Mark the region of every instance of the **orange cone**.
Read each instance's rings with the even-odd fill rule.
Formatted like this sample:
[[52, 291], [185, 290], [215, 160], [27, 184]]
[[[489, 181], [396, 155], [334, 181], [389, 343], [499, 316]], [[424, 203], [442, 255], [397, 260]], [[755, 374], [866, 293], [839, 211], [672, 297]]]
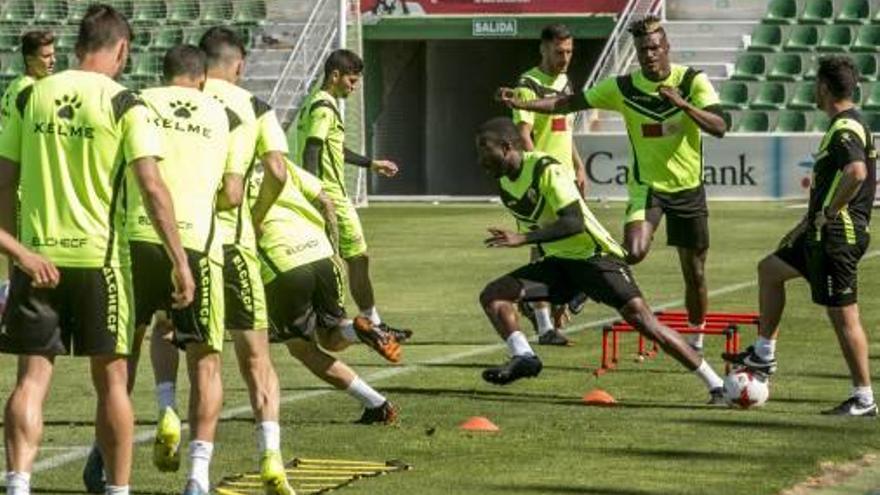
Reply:
[[492, 432], [496, 432], [500, 431], [499, 427], [487, 418], [480, 416], [476, 416], [468, 419], [459, 426], [461, 430], [469, 431]]
[[585, 394], [582, 399], [585, 405], [600, 406], [608, 407], [616, 404], [616, 399], [607, 392], [601, 389], [594, 389]]

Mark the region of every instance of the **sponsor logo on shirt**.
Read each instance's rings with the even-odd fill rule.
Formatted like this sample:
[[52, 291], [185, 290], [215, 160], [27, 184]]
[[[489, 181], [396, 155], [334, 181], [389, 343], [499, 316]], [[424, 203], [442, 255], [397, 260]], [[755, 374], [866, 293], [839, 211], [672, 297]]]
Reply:
[[50, 247], [75, 248], [80, 248], [86, 246], [88, 239], [86, 238], [58, 238], [50, 237], [41, 239], [37, 237], [33, 237], [31, 240], [31, 247]]
[[567, 129], [567, 119], [564, 117], [554, 117], [551, 122], [551, 130], [554, 132], [565, 132]]

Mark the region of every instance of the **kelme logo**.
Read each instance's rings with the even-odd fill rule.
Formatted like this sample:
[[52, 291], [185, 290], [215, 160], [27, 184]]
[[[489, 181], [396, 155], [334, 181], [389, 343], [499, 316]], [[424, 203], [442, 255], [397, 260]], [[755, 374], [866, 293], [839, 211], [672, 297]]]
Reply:
[[75, 112], [83, 105], [77, 94], [71, 95], [64, 95], [60, 98], [55, 100], [55, 104], [59, 107], [57, 111], [57, 117], [67, 120], [71, 120], [74, 116]]
[[173, 115], [180, 118], [187, 119], [191, 118], [193, 112], [197, 111], [197, 107], [192, 103], [188, 101], [185, 102], [177, 101], [170, 102], [170, 106], [173, 111]]

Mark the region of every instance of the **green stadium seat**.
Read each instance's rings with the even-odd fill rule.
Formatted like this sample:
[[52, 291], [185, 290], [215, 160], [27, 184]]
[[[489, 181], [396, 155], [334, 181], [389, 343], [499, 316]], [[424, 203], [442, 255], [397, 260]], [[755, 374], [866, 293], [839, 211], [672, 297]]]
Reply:
[[803, 75], [803, 79], [813, 81], [816, 77], [816, 73], [818, 66], [818, 61], [821, 56], [819, 55], [806, 55], [802, 57], [802, 64], [805, 69], [805, 71]]
[[771, 0], [769, 3], [767, 13], [761, 22], [768, 24], [792, 24], [796, 23], [797, 9], [797, 2], [794, 0]]
[[56, 53], [56, 57], [54, 71], [56, 72], [60, 72], [74, 66], [78, 65], [78, 61], [73, 53]]
[[833, 22], [840, 24], [863, 24], [869, 22], [870, 18], [870, 5], [868, 0], [843, 0], [835, 17]]
[[5, 54], [2, 58], [2, 69], [0, 69], [0, 74], [9, 75], [18, 75], [24, 72], [25, 68], [22, 56], [18, 52]]
[[744, 82], [728, 81], [721, 86], [719, 94], [721, 105], [724, 109], [743, 110], [748, 106], [749, 96], [748, 86]]
[[134, 53], [130, 54], [131, 59], [129, 77], [133, 79], [141, 79], [146, 80], [154, 78], [161, 72], [163, 53], [155, 52], [145, 52], [141, 53]]
[[779, 51], [782, 40], [782, 27], [773, 25], [757, 25], [751, 35], [751, 41], [748, 47], [748, 51], [774, 52]]
[[813, 113], [812, 123], [810, 127], [812, 132], [819, 132], [823, 133], [826, 132], [830, 125], [830, 118], [823, 112], [819, 111]]
[[732, 113], [727, 111], [723, 111], [722, 116], [726, 124], [726, 128], [729, 130], [733, 129], [735, 124], [735, 120], [733, 115]]
[[64, 31], [56, 32], [55, 50], [59, 52], [69, 52], [74, 50], [78, 36], [76, 31], [66, 30]]
[[37, 7], [35, 21], [41, 24], [61, 24], [67, 21], [69, 10], [67, 0], [40, 0], [35, 7]]
[[196, 23], [200, 17], [200, 3], [196, 0], [174, 0], [168, 4], [169, 9], [168, 13], [167, 22], [171, 23], [186, 24]]
[[32, 22], [34, 18], [36, 8], [33, 0], [6, 0], [0, 7], [0, 23], [19, 24], [26, 24]]
[[88, 0], [68, 0], [68, 13], [67, 24], [72, 25], [78, 24], [83, 17], [90, 4], [94, 2]]
[[871, 113], [865, 113], [864, 117], [867, 122], [868, 126], [871, 130], [872, 133], [880, 133], [880, 113], [869, 112]]
[[240, 0], [233, 3], [233, 14], [232, 21], [238, 24], [244, 24], [255, 25], [260, 23], [267, 18], [267, 7], [264, 0]]
[[788, 109], [797, 110], [816, 110], [815, 89], [815, 82], [801, 82], [796, 85], [791, 92], [791, 97], [786, 106]]
[[132, 17], [132, 22], [136, 24], [143, 24], [154, 25], [163, 23], [167, 17], [167, 7], [164, 0], [138, 0], [134, 5], [134, 11]]
[[797, 21], [802, 24], [827, 24], [833, 21], [833, 5], [832, 0], [806, 0], [803, 10]]
[[878, 66], [876, 56], [872, 53], [858, 53], [853, 55], [853, 59], [855, 64], [858, 69], [861, 81], [873, 81], [877, 79], [878, 75]]
[[766, 78], [773, 81], [795, 81], [800, 79], [803, 71], [802, 58], [797, 54], [780, 54], [774, 58], [771, 66]]
[[853, 41], [852, 29], [848, 26], [834, 25], [836, 26], [830, 26], [824, 29], [820, 38], [819, 44], [817, 46], [817, 51], [830, 52], [844, 52], [848, 50]]
[[761, 84], [751, 102], [749, 108], [757, 110], [778, 110], [784, 108], [786, 103], [786, 89], [784, 83], [772, 82]]
[[131, 46], [132, 50], [137, 51], [144, 51], [149, 49], [153, 42], [153, 32], [146, 29], [135, 29], [133, 35]]
[[197, 27], [188, 27], [183, 29], [184, 37], [183, 42], [187, 44], [196, 45], [197, 46], [203, 34], [207, 31], [208, 27], [206, 26], [201, 26]]
[[167, 27], [156, 32], [151, 47], [152, 49], [164, 51], [182, 43], [184, 38], [183, 31], [181, 28]]
[[819, 40], [819, 31], [816, 26], [804, 25], [798, 25], [792, 27], [787, 38], [783, 44], [784, 51], [799, 52], [808, 52], [813, 51], [818, 44]]
[[4, 30], [0, 32], [0, 52], [8, 52], [17, 51], [20, 47], [20, 38], [18, 30]]
[[776, 132], [804, 132], [807, 128], [807, 119], [805, 113], [798, 111], [783, 111], [779, 113], [774, 130]]
[[744, 113], [735, 126], [735, 132], [767, 132], [769, 129], [769, 117], [766, 112], [756, 111], [750, 111], [745, 113]]
[[204, 24], [209, 24], [226, 23], [232, 20], [233, 14], [233, 5], [231, 0], [211, 0], [202, 4], [201, 13], [201, 22]]
[[866, 110], [876, 111], [880, 110], [880, 83], [876, 83], [866, 88], [864, 98], [861, 107]]
[[755, 81], [763, 79], [766, 66], [766, 61], [764, 55], [760, 54], [751, 54], [747, 53], [739, 56], [736, 61], [734, 68], [734, 72], [731, 78], [735, 80], [746, 80]]
[[859, 29], [858, 35], [851, 48], [852, 51], [861, 52], [875, 52], [880, 51], [880, 25], [872, 25], [868, 26], [864, 26]]
[[255, 44], [254, 39], [254, 32], [251, 28], [246, 25], [241, 25], [232, 28], [237, 32], [245, 46], [248, 50], [252, 48]]

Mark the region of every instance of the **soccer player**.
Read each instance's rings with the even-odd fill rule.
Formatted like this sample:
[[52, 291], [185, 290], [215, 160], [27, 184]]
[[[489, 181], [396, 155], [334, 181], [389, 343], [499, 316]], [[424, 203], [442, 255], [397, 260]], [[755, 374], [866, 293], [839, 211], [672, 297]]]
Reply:
[[[363, 405], [364, 410], [358, 424], [394, 423], [398, 410], [343, 362], [324, 351], [338, 352], [361, 340], [393, 363], [400, 360], [400, 346], [394, 339], [390, 339], [366, 317], [360, 315], [353, 321], [346, 318], [343, 306], [344, 294], [344, 281], [336, 260], [335, 243], [336, 218], [333, 203], [323, 192], [320, 180], [288, 161], [288, 181], [279, 198], [259, 225], [259, 249], [273, 341], [285, 343], [291, 355], [301, 362], [314, 374], [337, 389], [344, 390]], [[251, 186], [258, 185], [261, 174], [257, 174]], [[334, 240], [328, 239], [327, 229]]]
[[810, 284], [813, 302], [825, 307], [851, 374], [853, 388], [850, 398], [822, 414], [849, 416], [878, 416], [871, 383], [867, 338], [860, 321], [858, 304], [857, 269], [869, 243], [869, 226], [874, 198], [877, 154], [870, 128], [855, 107], [853, 96], [858, 84], [858, 75], [852, 59], [842, 56], [832, 56], [819, 59], [816, 83], [817, 106], [831, 118], [831, 124], [820, 143], [814, 166], [808, 210], [802, 221], [783, 237], [776, 251], [763, 259], [758, 266], [760, 320], [759, 336], [755, 344], [742, 353], [723, 355], [726, 360], [769, 375], [776, 371], [775, 347], [786, 299], [785, 282], [803, 276]]
[[511, 358], [506, 364], [484, 370], [483, 380], [503, 386], [521, 378], [538, 376], [543, 365], [518, 327], [516, 305], [520, 300], [566, 303], [578, 292], [615, 309], [642, 334], [658, 342], [663, 349], [703, 381], [710, 393], [710, 404], [722, 404], [722, 380], [702, 357], [693, 350], [678, 333], [660, 324], [643, 298], [628, 266], [623, 259], [624, 251], [590, 212], [565, 167], [546, 153], [524, 151], [521, 137], [511, 118], [499, 117], [484, 123], [479, 129], [476, 142], [480, 165], [499, 182], [502, 202], [518, 222], [519, 233], [497, 228], [489, 228], [491, 236], [485, 242], [488, 247], [517, 247], [527, 245], [537, 246], [545, 253], [543, 258], [490, 282], [480, 294], [481, 305], [499, 335], [507, 344]]
[[[656, 230], [663, 216], [667, 217], [667, 243], [677, 248], [685, 286], [685, 298], [690, 326], [703, 329], [708, 302], [705, 274], [705, 265], [709, 244], [708, 211], [702, 175], [702, 131], [721, 138], [727, 130], [717, 96], [707, 76], [692, 68], [670, 63], [668, 38], [658, 18], [649, 16], [631, 23], [628, 30], [633, 36], [640, 69], [631, 74], [605, 79], [582, 94], [557, 96], [526, 102], [520, 101], [511, 89], [501, 88], [499, 98], [514, 108], [553, 114], [574, 112], [591, 108], [616, 111], [623, 115], [633, 153], [628, 179], [629, 200], [624, 227], [624, 245], [628, 264], [640, 263], [647, 255]], [[702, 352], [702, 334], [694, 334], [688, 341], [697, 351]]]
[[367, 168], [385, 177], [394, 177], [398, 171], [397, 164], [387, 160], [375, 160], [359, 155], [344, 146], [345, 134], [344, 125], [337, 103], [337, 99], [345, 99], [355, 90], [363, 70], [363, 62], [357, 54], [340, 48], [329, 55], [324, 66], [324, 78], [321, 89], [304, 103], [297, 120], [297, 146], [295, 162], [320, 179], [325, 193], [333, 200], [338, 220], [339, 236], [339, 253], [347, 264], [351, 294], [361, 314], [368, 317], [374, 325], [401, 342], [411, 337], [411, 330], [392, 328], [383, 322], [376, 307], [371, 279], [369, 273], [369, 261], [366, 242], [357, 212], [347, 194], [344, 178], [344, 164], [348, 163], [363, 168]]
[[23, 89], [32, 85], [35, 81], [43, 78], [53, 73], [55, 64], [55, 53], [54, 44], [55, 40], [53, 32], [39, 30], [26, 32], [21, 38], [21, 52], [25, 65], [25, 72], [13, 80], [9, 85], [0, 100], [0, 126], [2, 126], [12, 111], [17, 96]]
[[[566, 72], [573, 54], [573, 37], [571, 32], [564, 24], [551, 24], [542, 29], [540, 48], [541, 60], [540, 64], [521, 75], [516, 88], [516, 96], [521, 101], [529, 101], [550, 96], [572, 95], [573, 91]], [[586, 197], [588, 183], [584, 165], [573, 143], [574, 116], [563, 114], [537, 114], [526, 110], [514, 109], [513, 116], [527, 151], [537, 150], [550, 154], [571, 171], [583, 196]], [[533, 303], [531, 308], [522, 308], [534, 325], [539, 335], [538, 343], [542, 345], [569, 345], [570, 341], [555, 326], [549, 305], [545, 303]], [[536, 259], [541, 255], [533, 250], [532, 259]]]
[[127, 356], [131, 347], [133, 327], [130, 273], [120, 260], [125, 244], [122, 229], [124, 176], [130, 170], [140, 191], [129, 189], [128, 194], [142, 194], [146, 211], [171, 262], [164, 273], [172, 282], [172, 306], [179, 309], [192, 304], [195, 285], [177, 229], [172, 201], [156, 164], [163, 155], [160, 136], [149, 121], [150, 113], [140, 98], [112, 80], [124, 70], [132, 31], [125, 17], [105, 4], [90, 5], [81, 22], [76, 47], [80, 68], [48, 77], [21, 91], [0, 138], [0, 206], [2, 225], [7, 232], [15, 230], [16, 190], [20, 188], [20, 237], [34, 250], [59, 266], [60, 283], [53, 289], [36, 288], [30, 276], [17, 267], [13, 273], [9, 300], [0, 335], [0, 351], [19, 355], [19, 372], [16, 385], [6, 405], [7, 493], [29, 494], [29, 477], [42, 435], [42, 409], [58, 355], [88, 356], [97, 397], [96, 438], [107, 468], [107, 494], [128, 494], [133, 444], [133, 411], [127, 391]]

